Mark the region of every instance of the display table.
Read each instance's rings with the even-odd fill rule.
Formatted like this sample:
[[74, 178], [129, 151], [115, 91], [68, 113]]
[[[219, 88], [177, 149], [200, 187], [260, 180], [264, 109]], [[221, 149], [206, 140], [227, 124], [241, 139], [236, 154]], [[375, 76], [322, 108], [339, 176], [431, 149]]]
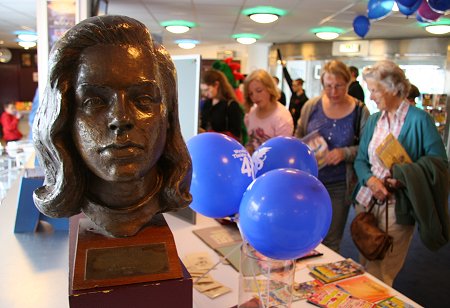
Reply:
[[[47, 224], [40, 227], [41, 231], [36, 233], [13, 233], [17, 207], [17, 195], [20, 178], [12, 186], [0, 207], [0, 242], [2, 246], [0, 254], [0, 307], [41, 308], [60, 308], [69, 307], [68, 298], [68, 233], [63, 231], [52, 232]], [[215, 263], [221, 258], [192, 232], [193, 230], [218, 225], [215, 220], [198, 215], [197, 224], [193, 225], [170, 214], [164, 214], [169, 225], [174, 235], [178, 253], [181, 258], [190, 253], [207, 252]], [[220, 263], [217, 268], [209, 272], [214, 279], [231, 288], [233, 291], [215, 299], [211, 299], [195, 290], [193, 292], [193, 308], [208, 308], [212, 307], [229, 308], [237, 304], [238, 296], [238, 272], [229, 265]], [[305, 266], [307, 262], [317, 263], [337, 261], [344, 258], [320, 244], [317, 250], [325, 254], [323, 256], [303, 261], [297, 265], [296, 280], [301, 281], [312, 280]], [[393, 290], [395, 295], [416, 307], [422, 307], [406, 297]], [[315, 307], [304, 301], [293, 302], [292, 307]], [[369, 274], [365, 274], [379, 282]]]

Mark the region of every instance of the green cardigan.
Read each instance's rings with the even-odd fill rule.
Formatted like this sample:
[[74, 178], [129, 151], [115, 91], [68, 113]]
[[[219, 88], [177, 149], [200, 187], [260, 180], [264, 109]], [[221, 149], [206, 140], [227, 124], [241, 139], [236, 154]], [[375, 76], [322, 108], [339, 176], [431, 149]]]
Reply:
[[[422, 164], [425, 157], [434, 157], [434, 161], [440, 161], [437, 165], [448, 176], [448, 160], [443, 142], [430, 115], [424, 111], [410, 105], [403, 126], [398, 137], [398, 140], [406, 150], [413, 162], [412, 167]], [[358, 177], [358, 183], [353, 193], [354, 198], [362, 185], [366, 185], [369, 178], [373, 175], [371, 171], [371, 164], [369, 163], [368, 146], [372, 138], [377, 123], [381, 115], [381, 111], [372, 115], [368, 119], [361, 138], [359, 150], [354, 163], [355, 171]], [[428, 215], [434, 216], [428, 212], [433, 210], [428, 201], [423, 204], [419, 202], [417, 207], [412, 211], [410, 201], [405, 198], [405, 192], [396, 193], [397, 202], [396, 211], [396, 219], [399, 224], [414, 224], [414, 221], [418, 220], [418, 216]], [[431, 220], [426, 223], [430, 224], [437, 223], [444, 228], [443, 232], [448, 241], [448, 212], [439, 210], [442, 217], [433, 216], [435, 220]], [[448, 190], [444, 190], [432, 185], [428, 184], [428, 188], [433, 192], [424, 198], [433, 198], [432, 194], [441, 194], [440, 198], [445, 201], [445, 204], [439, 205], [447, 207]], [[406, 170], [399, 165], [393, 167], [394, 175], [405, 181], [404, 174], [400, 177], [400, 170]], [[427, 185], [425, 176], [413, 179], [409, 176], [410, 184], [414, 181], [420, 181], [422, 185]], [[445, 182], [442, 187], [448, 187], [448, 180], [446, 181], [444, 176], [440, 178]], [[424, 241], [428, 247], [438, 247], [434, 244], [428, 244]], [[413, 187], [407, 187], [406, 190], [410, 189], [410, 197], [412, 192]], [[429, 238], [429, 236], [421, 234], [421, 238]], [[447, 222], [441, 223], [439, 219]], [[418, 189], [416, 185], [414, 189]], [[422, 231], [426, 231], [423, 227]]]

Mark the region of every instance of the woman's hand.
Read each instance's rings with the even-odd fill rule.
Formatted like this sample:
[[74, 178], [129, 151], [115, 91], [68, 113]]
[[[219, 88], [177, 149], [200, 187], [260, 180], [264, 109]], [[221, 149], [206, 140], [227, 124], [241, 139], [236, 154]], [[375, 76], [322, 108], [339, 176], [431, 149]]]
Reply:
[[326, 163], [329, 165], [336, 165], [342, 161], [343, 161], [345, 157], [344, 150], [340, 148], [336, 148], [330, 151], [329, 151], [326, 157]]
[[373, 195], [377, 200], [384, 201], [388, 195], [389, 192], [385, 186], [383, 181], [379, 179], [374, 176], [372, 176], [367, 182], [367, 187], [371, 190]]

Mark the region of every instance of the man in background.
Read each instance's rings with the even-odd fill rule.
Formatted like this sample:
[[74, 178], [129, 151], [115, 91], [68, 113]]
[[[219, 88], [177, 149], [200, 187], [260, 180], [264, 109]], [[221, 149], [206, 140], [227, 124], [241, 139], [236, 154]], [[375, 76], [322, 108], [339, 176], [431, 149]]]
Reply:
[[278, 101], [283, 105], [285, 106], [286, 104], [286, 97], [284, 92], [279, 88], [278, 89], [279, 82], [279, 78], [276, 76], [272, 76], [280, 94], [280, 97]]
[[294, 132], [297, 125], [297, 122], [300, 117], [301, 113], [301, 109], [308, 99], [303, 88], [304, 80], [300, 78], [296, 79], [292, 82], [292, 91], [293, 89], [292, 95], [290, 99], [290, 102], [289, 109], [293, 118], [294, 124]]
[[358, 99], [362, 102], [364, 103], [364, 99], [365, 97], [364, 92], [361, 86], [357, 80], [356, 80], [359, 75], [359, 73], [358, 69], [354, 66], [350, 66], [349, 68], [351, 73], [352, 81], [350, 85], [348, 90], [348, 94]]

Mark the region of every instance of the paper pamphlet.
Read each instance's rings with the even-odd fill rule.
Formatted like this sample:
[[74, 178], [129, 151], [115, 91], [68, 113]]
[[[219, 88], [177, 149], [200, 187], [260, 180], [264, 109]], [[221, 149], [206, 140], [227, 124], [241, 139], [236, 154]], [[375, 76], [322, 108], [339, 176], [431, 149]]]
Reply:
[[313, 152], [317, 161], [318, 167], [319, 169], [323, 168], [326, 164], [325, 162], [326, 156], [328, 153], [328, 145], [326, 141], [323, 137], [319, 132], [320, 131], [316, 130], [307, 135], [301, 139], [301, 141], [308, 145]]
[[377, 147], [375, 151], [377, 155], [386, 168], [391, 169], [392, 165], [394, 164], [413, 163], [407, 152], [394, 136], [390, 132], [383, 142]]

